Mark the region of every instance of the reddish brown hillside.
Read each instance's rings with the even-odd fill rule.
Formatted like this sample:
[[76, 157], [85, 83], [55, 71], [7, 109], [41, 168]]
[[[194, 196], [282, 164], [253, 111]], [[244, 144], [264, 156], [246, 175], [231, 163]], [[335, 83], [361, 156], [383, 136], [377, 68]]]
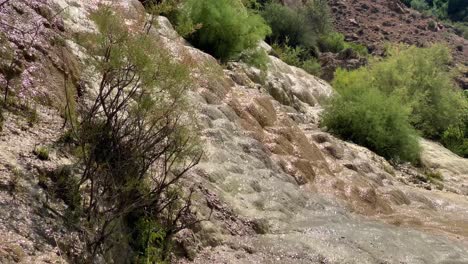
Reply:
[[380, 54], [385, 43], [388, 42], [399, 42], [421, 46], [426, 46], [431, 43], [440, 42], [448, 43], [454, 51], [454, 58], [456, 62], [468, 64], [468, 41], [454, 34], [453, 29], [445, 26], [433, 18], [423, 16], [418, 12], [407, 7], [398, 0], [328, 0], [334, 16], [336, 30], [344, 34], [347, 40], [362, 43], [369, 47], [370, 51], [375, 54]]

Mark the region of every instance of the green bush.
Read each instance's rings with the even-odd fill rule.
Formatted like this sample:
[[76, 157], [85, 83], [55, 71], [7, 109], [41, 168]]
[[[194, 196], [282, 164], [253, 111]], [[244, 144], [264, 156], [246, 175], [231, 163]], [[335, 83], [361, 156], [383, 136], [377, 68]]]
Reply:
[[369, 55], [369, 51], [368, 51], [367, 47], [361, 44], [350, 42], [346, 42], [345, 46], [347, 47], [345, 48], [349, 48], [351, 49], [361, 56], [364, 57], [368, 56]]
[[30, 127], [33, 127], [39, 120], [39, 116], [36, 108], [31, 108], [27, 110], [26, 110], [24, 114], [26, 117], [27, 122]]
[[255, 48], [260, 40], [262, 40], [271, 32], [262, 17], [246, 9], [241, 2], [228, 0], [189, 0], [184, 4], [184, 9], [187, 15], [194, 24], [200, 24], [201, 28], [196, 31], [188, 37], [189, 41], [198, 48], [207, 52], [224, 61], [231, 59], [245, 50]]
[[316, 39], [311, 25], [308, 24], [304, 15], [297, 10], [288, 7], [274, 2], [269, 2], [261, 13], [273, 32], [268, 38], [268, 43], [277, 43], [290, 45], [294, 47], [299, 46], [309, 47], [315, 45]]
[[263, 9], [264, 5], [271, 0], [241, 0], [245, 7], [246, 7], [253, 10], [258, 10]]
[[326, 0], [310, 0], [305, 4], [305, 8], [302, 9], [307, 22], [313, 29], [312, 31], [318, 36], [326, 34], [333, 30], [332, 18], [331, 11], [328, 5]]
[[425, 0], [412, 0], [410, 4], [412, 8], [421, 12], [426, 10], [431, 9]]
[[344, 39], [344, 35], [340, 33], [336, 32], [331, 32], [331, 33], [321, 36], [318, 43], [319, 47], [322, 52], [330, 52], [337, 53], [341, 51], [346, 48], [346, 43]]
[[303, 61], [302, 62], [300, 66], [300, 67], [310, 74], [317, 76], [320, 76], [322, 72], [321, 70], [321, 66], [319, 62], [316, 58], [312, 57], [308, 59]]
[[460, 36], [468, 40], [468, 22], [463, 22], [465, 23], [459, 22], [455, 23], [452, 24], [452, 25], [455, 29], [455, 33]]
[[298, 46], [302, 46], [307, 49], [315, 47], [320, 36], [327, 33], [332, 29], [331, 14], [326, 1], [322, 0], [316, 0], [312, 1], [308, 1], [304, 7], [295, 9], [280, 4], [275, 2], [271, 2], [267, 3], [261, 13], [272, 29], [272, 33], [268, 42], [273, 43], [287, 44], [294, 47]]
[[[401, 142], [393, 141], [382, 127], [384, 127], [407, 142], [410, 150], [414, 148], [408, 139], [413, 137], [414, 133], [407, 128], [410, 124], [425, 137], [441, 141], [456, 152], [464, 155], [465, 134], [468, 104], [461, 91], [453, 84], [447, 64], [451, 61], [449, 49], [441, 45], [434, 45], [428, 48], [418, 48], [399, 45], [388, 48], [387, 57], [381, 60], [371, 61], [369, 66], [350, 72], [338, 70], [333, 84], [335, 88], [342, 96], [333, 102], [326, 112], [324, 124], [329, 127], [331, 131], [343, 137], [364, 145], [387, 157], [393, 158], [393, 150], [401, 148]], [[405, 160], [414, 160], [414, 152], [402, 150], [401, 158]], [[386, 138], [388, 145], [380, 144], [381, 138]], [[398, 131], [394, 131], [396, 124], [402, 127]], [[380, 114], [386, 108], [388, 113]], [[384, 124], [378, 123], [379, 117]], [[376, 131], [365, 131], [374, 129]]]
[[442, 45], [434, 45], [428, 48], [409, 47], [400, 45], [391, 47], [387, 49], [388, 57], [382, 61], [374, 63], [370, 66], [370, 74], [373, 78], [371, 84], [387, 94], [396, 93], [400, 95], [402, 102], [411, 106], [412, 112], [410, 121], [414, 127], [422, 133], [422, 135], [428, 138], [438, 140], [449, 126], [459, 123], [462, 117], [460, 110], [465, 105], [463, 96], [459, 88], [454, 85], [448, 65], [451, 61], [450, 50], [446, 47]]
[[321, 67], [320, 64], [316, 58], [311, 56], [310, 53], [300, 46], [296, 47], [292, 47], [286, 44], [281, 45], [276, 43], [272, 45], [273, 50], [282, 61], [290, 65], [298, 67], [303, 69], [309, 73], [315, 75], [320, 75], [321, 71]]
[[135, 251], [135, 258], [133, 263], [165, 263], [163, 248], [164, 248], [166, 241], [166, 233], [164, 229], [159, 226], [154, 220], [148, 217], [140, 217], [127, 222], [134, 225], [133, 229], [132, 240], [132, 247]]
[[451, 125], [447, 130], [443, 133], [441, 141], [443, 144], [445, 146], [453, 152], [464, 158], [468, 158], [468, 97], [466, 97], [465, 105], [464, 108], [459, 109], [459, 112], [463, 113], [463, 117], [458, 124]]
[[468, 129], [457, 126], [450, 126], [444, 133], [442, 137], [442, 142], [444, 146], [445, 146], [452, 151], [462, 157], [467, 158], [468, 158], [468, 135], [467, 130]]
[[342, 70], [338, 70], [335, 77], [334, 86], [340, 95], [331, 100], [324, 113], [321, 125], [326, 127], [330, 132], [335, 134], [346, 140], [349, 140], [357, 144], [365, 146], [386, 158], [398, 161], [404, 161], [417, 162], [419, 159], [419, 148], [418, 141], [415, 130], [411, 126], [409, 122], [410, 109], [401, 104], [399, 97], [394, 95], [389, 96], [372, 86], [367, 70], [349, 72]]
[[247, 50], [241, 54], [240, 59], [242, 61], [249, 65], [257, 68], [261, 70], [266, 70], [269, 59], [268, 55], [266, 51], [262, 49], [249, 49], [251, 50]]
[[350, 49], [354, 51], [359, 55], [364, 57], [368, 55], [368, 51], [367, 47], [361, 44], [350, 42], [346, 42], [343, 34], [336, 32], [332, 32], [321, 36], [318, 42], [319, 47], [321, 52], [330, 52], [337, 53], [342, 51], [346, 49]]

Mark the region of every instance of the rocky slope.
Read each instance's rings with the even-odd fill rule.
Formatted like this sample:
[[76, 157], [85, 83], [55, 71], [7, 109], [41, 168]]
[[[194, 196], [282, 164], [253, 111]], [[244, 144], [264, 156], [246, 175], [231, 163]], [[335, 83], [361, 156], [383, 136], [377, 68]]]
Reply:
[[[318, 128], [319, 116], [324, 99], [333, 95], [333, 90], [327, 83], [273, 57], [266, 73], [239, 63], [231, 63], [223, 68], [214, 58], [192, 47], [177, 35], [166, 18], [160, 17], [158, 29], [152, 32], [178, 60], [191, 67], [195, 88], [190, 94], [200, 120], [205, 158], [191, 173], [185, 184], [196, 186], [195, 202], [199, 219], [211, 217], [190, 230], [185, 230], [176, 238], [184, 256], [174, 261], [180, 263], [468, 263], [468, 160], [460, 158], [435, 143], [423, 140], [423, 161], [427, 168], [442, 173], [442, 180], [429, 179], [422, 170], [407, 165], [395, 167], [365, 148], [340, 140]], [[63, 94], [63, 71], [85, 91], [93, 88], [91, 80], [73, 80], [74, 72], [86, 56], [86, 50], [73, 41], [72, 34], [95, 29], [87, 16], [99, 1], [78, 2], [69, 0], [31, 1], [16, 0], [0, 10], [7, 24], [28, 27], [32, 21], [43, 23], [37, 44], [25, 52], [35, 54], [35, 60], [22, 59], [24, 69], [37, 69], [26, 88], [38, 91], [44, 100], [37, 100], [38, 122], [31, 127], [26, 119], [13, 112], [7, 114], [0, 142], [0, 263], [54, 263], [69, 262], [74, 250], [78, 250], [80, 244], [67, 230], [54, 212], [64, 207], [56, 201], [49, 201], [46, 194], [38, 184], [41, 172], [51, 167], [72, 162], [57, 142], [63, 120], [60, 116], [60, 99]], [[123, 9], [129, 23], [144, 14], [144, 9], [137, 0], [111, 1], [115, 8]], [[49, 145], [53, 149], [50, 161], [40, 161], [31, 153], [37, 145]], [[14, 30], [3, 25], [2, 32], [7, 32], [9, 43], [17, 52], [24, 52], [23, 38], [15, 38]], [[65, 38], [63, 50], [55, 47], [52, 40], [57, 36]], [[47, 16], [63, 9], [67, 11], [59, 16]]]
[[345, 35], [347, 40], [359, 42], [369, 47], [370, 51], [376, 54], [381, 53], [385, 43], [392, 42], [397, 43], [399, 42], [419, 46], [426, 46], [432, 43], [441, 42], [446, 43], [451, 46], [454, 52], [454, 58], [456, 62], [466, 64], [468, 61], [468, 40], [456, 35], [454, 29], [449, 26], [443, 24], [432, 17], [426, 16], [412, 9], [407, 7], [398, 0], [381, 0], [377, 1], [359, 0], [332, 0], [329, 1], [334, 17], [334, 23], [337, 30]]

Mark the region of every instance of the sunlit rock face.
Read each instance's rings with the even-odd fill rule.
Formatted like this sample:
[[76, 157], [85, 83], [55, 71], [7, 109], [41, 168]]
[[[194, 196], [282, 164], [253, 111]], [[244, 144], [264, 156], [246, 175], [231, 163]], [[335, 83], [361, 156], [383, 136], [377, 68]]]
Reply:
[[[423, 140], [423, 163], [428, 167], [438, 170], [444, 178], [442, 183], [428, 182], [420, 170], [407, 165], [394, 168], [386, 160], [365, 148], [340, 140], [319, 128], [320, 114], [327, 99], [335, 95], [331, 86], [322, 80], [271, 56], [268, 69], [264, 72], [241, 63], [220, 64], [211, 56], [193, 47], [178, 35], [166, 18], [158, 17], [158, 26], [152, 29], [150, 34], [161, 41], [174, 58], [189, 67], [194, 83], [190, 96], [202, 130], [203, 160], [191, 172], [185, 183], [196, 188], [194, 200], [198, 217], [206, 220], [189, 230], [182, 231], [176, 239], [184, 254], [174, 262], [183, 263], [463, 263], [468, 262], [468, 235], [467, 160], [458, 157], [437, 144]], [[9, 231], [8, 236], [28, 242], [20, 245], [30, 261], [25, 263], [46, 263], [49, 251], [56, 250], [54, 242], [41, 238], [35, 225], [42, 217], [30, 209], [26, 199], [21, 205], [18, 216], [24, 216], [27, 221], [1, 218], [1, 228], [21, 226], [20, 231]], [[64, 30], [70, 34], [96, 30], [88, 15], [101, 1], [52, 0], [41, 4], [57, 9], [68, 7], [68, 15], [63, 18]], [[14, 160], [21, 152], [7, 152], [7, 148], [31, 148], [39, 140], [54, 142], [50, 129], [59, 129], [61, 122], [59, 113], [45, 109], [43, 115], [50, 116], [40, 127], [42, 132], [30, 131], [20, 135], [12, 134], [7, 142], [2, 141], [2, 157]], [[130, 25], [145, 15], [139, 1], [106, 1], [122, 11]], [[86, 50], [70, 38], [66, 44], [72, 58], [83, 64], [87, 55]], [[11, 252], [15, 246], [0, 238], [0, 261], [4, 251]], [[1, 192], [1, 210], [10, 210], [7, 195]], [[50, 229], [51, 235], [61, 239], [65, 232]], [[50, 136], [34, 137], [35, 133], [46, 133]], [[88, 80], [89, 89], [93, 88], [93, 80]], [[59, 87], [59, 79], [50, 79]], [[35, 243], [45, 246], [34, 248]]]

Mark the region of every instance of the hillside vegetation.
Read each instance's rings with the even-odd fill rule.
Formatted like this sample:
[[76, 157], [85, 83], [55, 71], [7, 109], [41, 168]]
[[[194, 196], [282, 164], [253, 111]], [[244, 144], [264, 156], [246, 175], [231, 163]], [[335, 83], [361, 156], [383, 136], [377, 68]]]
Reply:
[[418, 146], [415, 130], [423, 137], [440, 141], [462, 156], [468, 155], [465, 151], [467, 139], [465, 137], [466, 117], [468, 109], [468, 100], [460, 89], [454, 85], [448, 65], [450, 61], [450, 53], [447, 47], [436, 45], [429, 48], [421, 48], [401, 46], [388, 47], [388, 56], [380, 60], [376, 59], [367, 66], [354, 71], [339, 70], [332, 85], [341, 95], [334, 99], [325, 113], [323, 123], [331, 131], [345, 138], [368, 147], [387, 158], [406, 160], [415, 162], [418, 158]]

